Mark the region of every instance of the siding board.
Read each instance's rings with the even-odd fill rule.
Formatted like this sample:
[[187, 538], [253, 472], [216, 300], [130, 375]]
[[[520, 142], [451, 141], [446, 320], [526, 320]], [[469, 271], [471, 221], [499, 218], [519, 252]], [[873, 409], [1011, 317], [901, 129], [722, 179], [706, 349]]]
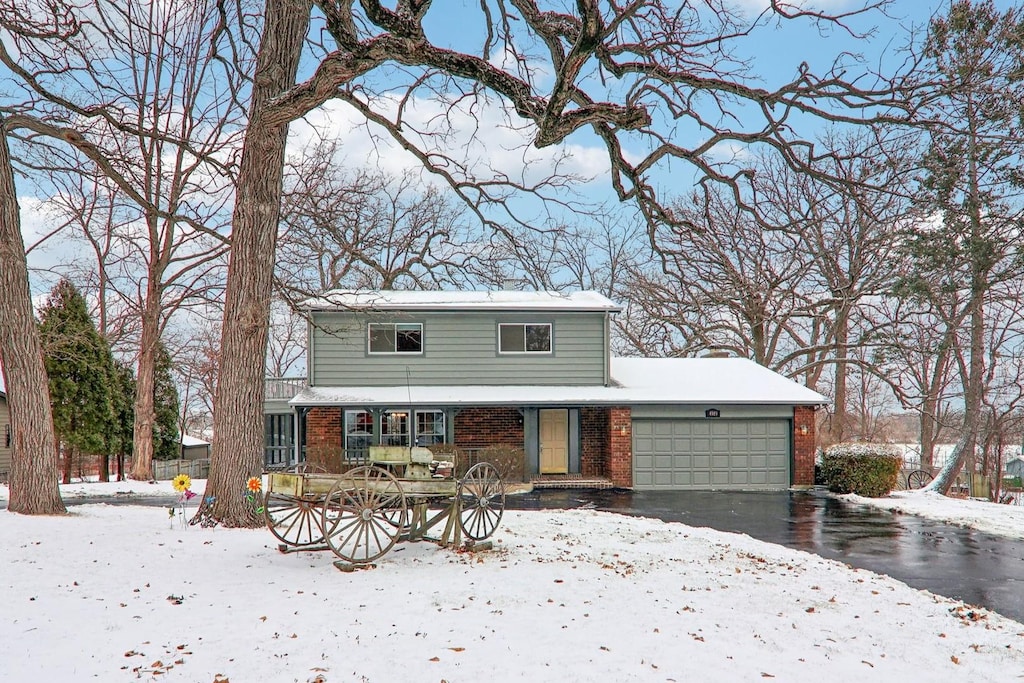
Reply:
[[[546, 311], [538, 314], [518, 313], [468, 313], [420, 312], [407, 314], [371, 315], [359, 313], [315, 312], [313, 316], [310, 365], [316, 370], [310, 373], [316, 386], [399, 386], [410, 382], [416, 385], [599, 385], [603, 383], [605, 363], [604, 313], [554, 313]], [[367, 354], [366, 322], [417, 322], [423, 325], [423, 354]], [[505, 323], [550, 323], [552, 327], [552, 354], [497, 354], [498, 322]]]

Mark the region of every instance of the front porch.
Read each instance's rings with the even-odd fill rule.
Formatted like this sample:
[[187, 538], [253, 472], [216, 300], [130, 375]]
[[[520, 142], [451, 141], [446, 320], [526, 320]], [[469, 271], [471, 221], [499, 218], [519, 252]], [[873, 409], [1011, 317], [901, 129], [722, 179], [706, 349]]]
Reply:
[[626, 407], [576, 407], [556, 408], [525, 406], [312, 406], [301, 411], [304, 438], [295, 454], [329, 471], [344, 469], [361, 461], [369, 445], [417, 445], [432, 449], [437, 459], [454, 461], [457, 474], [465, 465], [484, 459], [496, 465], [510, 481], [524, 482], [539, 488], [628, 488], [632, 486], [630, 409]]
[[608, 489], [617, 487], [611, 479], [599, 476], [587, 476], [577, 473], [570, 474], [538, 474], [530, 475], [529, 482], [534, 489]]

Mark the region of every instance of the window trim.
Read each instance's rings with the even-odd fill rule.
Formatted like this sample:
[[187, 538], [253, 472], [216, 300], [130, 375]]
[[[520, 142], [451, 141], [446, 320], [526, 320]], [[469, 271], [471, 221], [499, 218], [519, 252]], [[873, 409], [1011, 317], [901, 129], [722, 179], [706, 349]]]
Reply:
[[419, 430], [419, 415], [424, 414], [431, 414], [440, 415], [441, 423], [441, 432], [429, 434], [430, 437], [441, 437], [440, 441], [424, 444], [428, 448], [433, 445], [442, 444], [447, 443], [447, 415], [443, 409], [417, 409], [413, 411], [413, 423], [411, 427], [413, 431], [413, 440], [414, 445], [424, 445], [420, 444], [421, 434]]
[[[505, 323], [498, 323], [497, 338], [498, 355], [552, 355], [554, 346], [553, 339], [553, 324], [549, 322], [509, 322]], [[548, 329], [548, 349], [543, 351], [532, 351], [527, 348], [527, 328], [532, 326], [545, 327]], [[523, 331], [523, 344], [524, 350], [520, 351], [510, 351], [502, 349], [502, 327], [521, 327]]]
[[[382, 411], [378, 417], [379, 428], [377, 442], [381, 445], [408, 447], [413, 445], [413, 435], [414, 426], [412, 422], [414, 418], [410, 409], [393, 408]], [[404, 415], [405, 432], [389, 432], [386, 427], [393, 421], [399, 421]], [[396, 438], [403, 443], [389, 443]]]
[[[380, 355], [384, 356], [393, 355], [401, 355], [405, 356], [414, 355], [423, 355], [424, 351], [424, 346], [423, 323], [391, 322], [369, 322], [367, 325], [366, 349], [368, 355]], [[372, 329], [374, 326], [383, 327], [391, 327], [394, 335], [395, 346], [394, 350], [388, 351], [374, 351], [372, 348]], [[407, 327], [414, 327], [418, 328], [420, 342], [418, 351], [402, 351], [398, 350], [398, 329], [400, 326]]]

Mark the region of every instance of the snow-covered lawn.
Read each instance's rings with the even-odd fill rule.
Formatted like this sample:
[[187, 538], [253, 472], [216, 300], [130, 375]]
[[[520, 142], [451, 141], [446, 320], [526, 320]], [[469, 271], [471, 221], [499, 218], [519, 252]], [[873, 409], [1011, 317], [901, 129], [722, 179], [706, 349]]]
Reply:
[[898, 491], [881, 498], [869, 498], [853, 495], [841, 496], [844, 500], [891, 511], [916, 515], [942, 522], [974, 529], [1009, 538], [1024, 539], [1024, 506], [1000, 504], [974, 499], [960, 499], [943, 496], [937, 493], [921, 491]]
[[[425, 543], [399, 545], [373, 568], [347, 574], [336, 570], [330, 552], [279, 554], [268, 531], [188, 528], [161, 507], [74, 505], [66, 517], [32, 518], [0, 511], [0, 592], [3, 596], [1, 680], [246, 682], [450, 681], [806, 681], [988, 681], [1014, 679], [1024, 672], [1024, 625], [848, 566], [741, 536], [588, 510], [505, 513], [493, 551], [463, 554]], [[88, 484], [104, 493], [112, 485]]]

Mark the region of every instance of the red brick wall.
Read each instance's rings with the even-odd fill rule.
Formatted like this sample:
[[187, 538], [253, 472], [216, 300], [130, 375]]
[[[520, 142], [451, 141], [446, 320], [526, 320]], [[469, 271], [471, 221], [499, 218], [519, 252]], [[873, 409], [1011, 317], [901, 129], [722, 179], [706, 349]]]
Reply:
[[509, 445], [518, 448], [524, 448], [524, 430], [522, 414], [516, 408], [494, 407], [486, 408], [466, 408], [457, 413], [454, 422], [454, 438], [456, 446], [470, 448], [479, 448], [499, 444]]
[[328, 472], [341, 472], [343, 468], [342, 459], [343, 451], [342, 428], [342, 408], [328, 407], [310, 408], [306, 416], [306, 461], [324, 468]]
[[631, 407], [617, 407], [608, 409], [608, 446], [607, 475], [616, 487], [632, 488], [632, 428]]
[[606, 476], [606, 456], [610, 434], [608, 424], [608, 410], [604, 408], [584, 407], [580, 411], [581, 449], [580, 457], [581, 475], [589, 477], [595, 477]]
[[[816, 451], [816, 425], [815, 408], [810, 406], [798, 406], [794, 408], [793, 425], [793, 443], [794, 461], [792, 477], [792, 485], [796, 487], [808, 487], [814, 485], [814, 467]], [[802, 432], [806, 429], [806, 434]]]

